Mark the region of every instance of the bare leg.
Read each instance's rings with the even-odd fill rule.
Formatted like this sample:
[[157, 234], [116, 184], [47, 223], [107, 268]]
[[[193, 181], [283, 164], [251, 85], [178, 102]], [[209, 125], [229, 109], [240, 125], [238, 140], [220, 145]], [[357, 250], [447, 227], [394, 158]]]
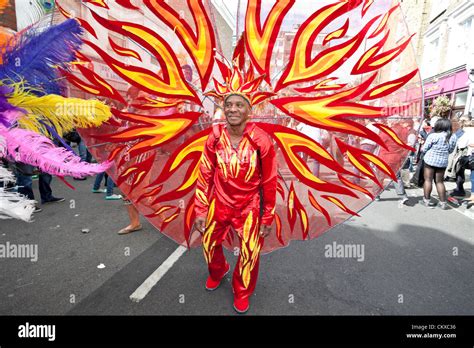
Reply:
[[136, 231], [143, 229], [140, 223], [139, 213], [137, 209], [130, 203], [126, 205], [130, 221], [130, 224], [126, 227], [122, 229], [117, 233], [120, 234], [125, 234]]
[[130, 224], [129, 226], [133, 228], [138, 227], [140, 224], [139, 213], [138, 211], [133, 204], [129, 204], [128, 206], [127, 204], [127, 208], [130, 220]]
[[431, 195], [432, 189], [432, 183], [434, 176], [434, 168], [430, 167], [429, 166], [425, 164], [424, 171], [424, 182], [423, 186], [424, 196], [425, 199], [429, 200]]
[[435, 172], [436, 182], [436, 187], [440, 201], [442, 202], [446, 202], [447, 198], [446, 197], [446, 189], [444, 183], [444, 179], [445, 169], [441, 170], [437, 169]]

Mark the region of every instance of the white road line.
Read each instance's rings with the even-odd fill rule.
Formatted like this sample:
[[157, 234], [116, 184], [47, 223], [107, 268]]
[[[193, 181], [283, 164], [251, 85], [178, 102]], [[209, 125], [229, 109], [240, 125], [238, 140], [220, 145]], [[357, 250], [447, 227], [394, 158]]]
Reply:
[[[130, 299], [135, 302], [141, 301], [151, 290], [158, 282], [169, 270], [175, 263], [188, 249], [182, 246], [180, 246], [148, 277], [137, 289], [136, 289], [134, 293], [130, 295]], [[195, 231], [191, 236], [190, 241], [190, 245], [192, 245], [196, 239], [201, 235]]]
[[182, 246], [179, 246], [148, 278], [136, 289], [134, 293], [130, 295], [130, 299], [135, 302], [141, 301], [167, 272], [182, 255], [186, 252], [187, 248]]

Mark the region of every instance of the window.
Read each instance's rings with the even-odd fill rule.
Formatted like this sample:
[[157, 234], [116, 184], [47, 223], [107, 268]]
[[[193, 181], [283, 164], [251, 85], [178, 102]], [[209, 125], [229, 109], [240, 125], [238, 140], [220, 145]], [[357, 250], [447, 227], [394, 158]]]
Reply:
[[469, 55], [470, 45], [472, 41], [472, 35], [474, 34], [473, 25], [473, 21], [474, 15], [464, 20], [453, 25], [452, 31], [449, 38], [449, 57], [450, 67], [455, 67], [466, 63], [466, 57]]
[[466, 55], [469, 53], [470, 45], [472, 45], [472, 36], [474, 33], [473, 26], [474, 16], [471, 16], [471, 17], [463, 21], [459, 24], [460, 30], [460, 36], [461, 40], [459, 49], [459, 55]]
[[460, 23], [461, 30], [463, 31], [465, 35], [469, 35], [471, 32], [472, 25], [474, 16], [471, 16], [471, 17], [467, 19]]
[[440, 55], [439, 42], [440, 41], [439, 36], [439, 32], [435, 32], [435, 33], [425, 38], [425, 45], [426, 47], [423, 56], [422, 74], [424, 78], [436, 75], [440, 71], [438, 71]]
[[467, 101], [467, 97], [468, 91], [464, 91], [456, 93], [455, 98], [454, 107], [463, 107], [466, 105]]

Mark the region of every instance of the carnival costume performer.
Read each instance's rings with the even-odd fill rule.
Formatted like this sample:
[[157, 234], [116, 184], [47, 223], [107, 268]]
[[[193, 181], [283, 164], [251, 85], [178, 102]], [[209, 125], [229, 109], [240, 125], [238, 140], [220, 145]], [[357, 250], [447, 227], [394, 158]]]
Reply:
[[[143, 216], [161, 232], [183, 246], [190, 248], [203, 244], [211, 275], [206, 287], [216, 288], [228, 267], [222, 253], [222, 246], [230, 250], [241, 249], [234, 277], [237, 309], [244, 311], [255, 285], [258, 268], [258, 256], [289, 245], [291, 240], [311, 240], [358, 213], [383, 190], [385, 178], [395, 180], [399, 165], [391, 166], [385, 157], [363, 149], [355, 139], [369, 139], [374, 145], [387, 149], [387, 141], [402, 149], [397, 155], [400, 164], [412, 149], [384, 120], [395, 113], [415, 119], [421, 117], [415, 104], [421, 101], [420, 77], [410, 44], [411, 36], [401, 24], [402, 14], [398, 3], [389, 0], [279, 1], [246, 0], [238, 3], [235, 32], [222, 30], [217, 20], [219, 14], [212, 1], [200, 0], [174, 1], [115, 1], [113, 7], [97, 1], [82, 2], [83, 19], [72, 15], [78, 9], [57, 7], [63, 15], [80, 21], [85, 31], [87, 49], [81, 51], [77, 72], [63, 74], [72, 85], [85, 93], [125, 103], [119, 88], [133, 86], [147, 95], [133, 100], [134, 112], [111, 108], [115, 120], [93, 130], [81, 130], [80, 134], [97, 159], [114, 161], [110, 173], [116, 183]], [[322, 130], [330, 134], [330, 148], [296, 129], [297, 122]], [[209, 119], [224, 100], [229, 103], [226, 113], [226, 125], [213, 126]], [[273, 231], [263, 240], [259, 234], [260, 225], [270, 226], [273, 219]], [[265, 164], [273, 155], [278, 166], [277, 180], [274, 167]], [[319, 162], [320, 170], [312, 173], [307, 161]], [[110, 34], [108, 41], [99, 36], [97, 29]], [[251, 108], [252, 123], [245, 123]], [[238, 39], [233, 50], [230, 43], [234, 37]], [[265, 207], [260, 218], [260, 199]], [[111, 151], [100, 151], [104, 143]], [[204, 234], [192, 233], [196, 227]], [[366, 127], [368, 118], [373, 127]]]
[[206, 289], [215, 291], [222, 279], [230, 270], [230, 266], [226, 261], [223, 251], [222, 245], [231, 226], [236, 232], [241, 244], [239, 258], [234, 270], [232, 283], [234, 295], [234, 309], [241, 314], [249, 309], [249, 299], [255, 288], [258, 274], [260, 250], [263, 244], [263, 238], [269, 234], [274, 217], [277, 186], [277, 173], [275, 152], [271, 138], [261, 129], [253, 123], [248, 122], [251, 106], [250, 98], [242, 94], [229, 93], [224, 100], [224, 112], [226, 119], [226, 125], [215, 125], [206, 142], [200, 166], [200, 173], [196, 190], [195, 211], [196, 215], [195, 226], [203, 235], [203, 249], [210, 273], [206, 283]]

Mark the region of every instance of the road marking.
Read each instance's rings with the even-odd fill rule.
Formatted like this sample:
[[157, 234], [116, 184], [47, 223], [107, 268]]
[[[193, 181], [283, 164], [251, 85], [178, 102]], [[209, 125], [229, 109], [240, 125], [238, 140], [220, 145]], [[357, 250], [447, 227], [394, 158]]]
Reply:
[[148, 278], [140, 285], [130, 297], [131, 301], [137, 302], [141, 301], [151, 290], [158, 282], [168, 271], [181, 256], [186, 252], [187, 248], [182, 246], [179, 246]]
[[[180, 246], [148, 277], [136, 290], [133, 294], [129, 297], [132, 301], [137, 302], [141, 301], [151, 290], [158, 282], [169, 270], [175, 263], [188, 249], [184, 246]], [[195, 241], [201, 234], [194, 232], [196, 233], [192, 233], [189, 244], [192, 245]]]

